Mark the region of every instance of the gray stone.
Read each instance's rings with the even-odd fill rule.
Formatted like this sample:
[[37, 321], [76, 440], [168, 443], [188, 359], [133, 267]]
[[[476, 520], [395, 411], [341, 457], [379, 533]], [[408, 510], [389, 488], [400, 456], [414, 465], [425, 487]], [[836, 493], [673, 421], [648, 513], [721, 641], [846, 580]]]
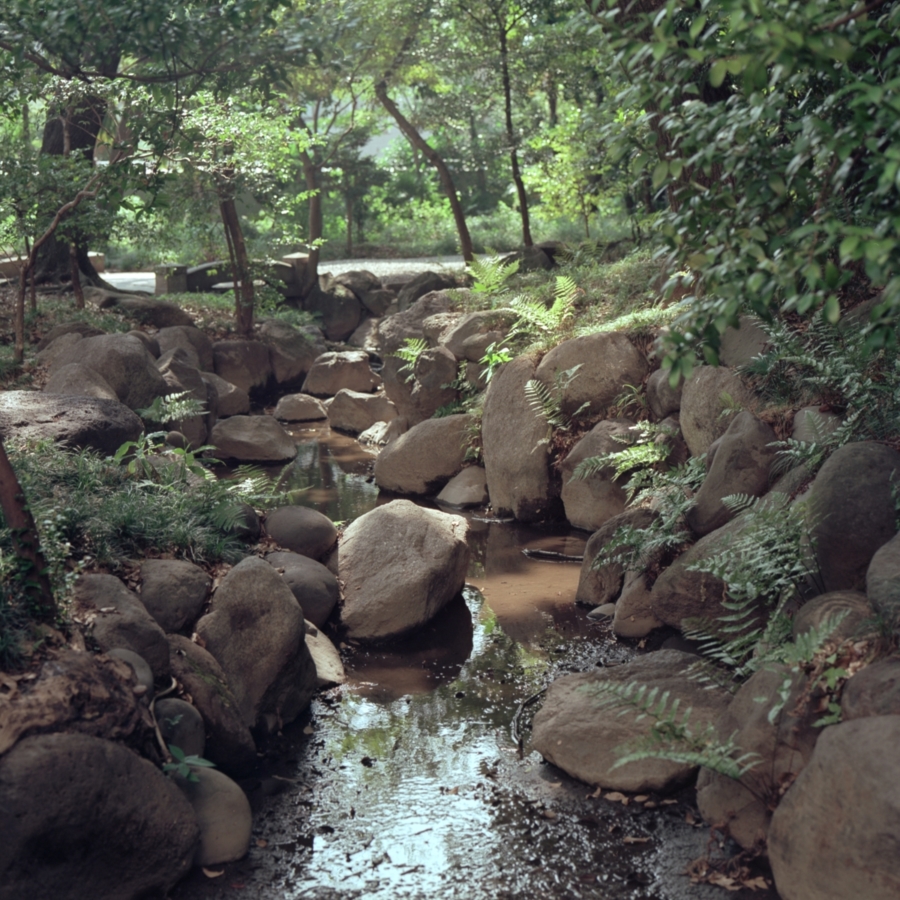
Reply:
[[311, 326], [301, 329], [296, 328], [288, 323], [273, 318], [263, 323], [260, 329], [260, 336], [270, 347], [270, 356], [274, 378], [278, 385], [284, 387], [301, 384], [316, 359], [327, 351], [322, 333], [318, 328]]
[[311, 623], [307, 621], [306, 638], [306, 643], [316, 668], [317, 682], [318, 687], [322, 688], [345, 683], [346, 675], [339, 652], [328, 638]]
[[479, 466], [470, 466], [463, 469], [447, 483], [437, 496], [437, 502], [455, 508], [465, 508], [485, 506], [488, 502], [488, 496], [485, 470]]
[[744, 409], [752, 404], [752, 393], [732, 370], [722, 367], [701, 366], [694, 371], [683, 387], [679, 418], [683, 435], [692, 455], [697, 456], [706, 453], [713, 441], [722, 436], [730, 424], [731, 416], [723, 413], [736, 405]]
[[379, 326], [382, 354], [386, 356], [395, 352], [403, 346], [407, 338], [424, 338], [423, 322], [430, 316], [450, 310], [450, 297], [444, 292], [433, 292], [423, 296], [407, 309], [383, 319]]
[[646, 389], [648, 403], [651, 411], [658, 421], [680, 410], [683, 387], [683, 380], [679, 381], [678, 386], [673, 388], [669, 383], [670, 374], [669, 370], [657, 369], [648, 378]]
[[265, 388], [273, 376], [269, 345], [263, 342], [247, 340], [224, 340], [213, 343], [214, 368], [215, 374], [249, 394], [255, 389]]
[[203, 757], [205, 750], [205, 724], [202, 716], [194, 706], [184, 700], [168, 697], [155, 702], [154, 712], [160, 731], [167, 746], [177, 746], [185, 755]]
[[634, 761], [614, 769], [619, 749], [647, 735], [653, 720], [617, 702], [612, 695], [598, 693], [604, 684], [623, 685], [633, 682], [670, 692], [671, 701], [680, 700], [681, 708], [692, 707], [691, 725], [699, 731], [715, 721], [728, 704], [730, 696], [725, 690], [706, 689], [688, 677], [686, 671], [697, 657], [674, 650], [661, 650], [641, 656], [623, 665], [563, 676], [553, 681], [546, 693], [542, 708], [534, 717], [532, 746], [547, 760], [581, 781], [620, 791], [665, 791], [686, 783], [697, 769], [687, 764], [657, 759]]
[[169, 672], [169, 656], [165, 633], [148, 613], [135, 593], [131, 591], [115, 576], [103, 574], [78, 576], [74, 593], [74, 606], [84, 615], [93, 616], [89, 634], [103, 652], [120, 647], [135, 652], [145, 659], [156, 678], [167, 676]]
[[792, 634], [796, 637], [813, 629], [821, 630], [824, 624], [839, 615], [843, 617], [838, 625], [823, 636], [839, 642], [856, 635], [864, 622], [872, 622], [874, 612], [865, 594], [854, 591], [838, 591], [824, 594], [809, 600], [795, 614], [792, 624]]
[[584, 460], [606, 454], [621, 452], [628, 445], [617, 439], [631, 437], [633, 423], [625, 418], [600, 422], [577, 442], [559, 466], [562, 479], [562, 498], [566, 517], [573, 526], [591, 531], [601, 527], [610, 519], [624, 511], [627, 498], [621, 479], [614, 479], [614, 471], [608, 467], [586, 479], [573, 479], [574, 470]]
[[141, 565], [141, 601], [149, 613], [167, 633], [178, 632], [192, 624], [199, 615], [208, 596], [211, 580], [207, 573], [197, 565], [183, 560], [152, 559], [143, 561]]
[[437, 493], [462, 467], [466, 453], [465, 442], [470, 416], [460, 414], [426, 420], [415, 425], [384, 448], [376, 460], [374, 470], [375, 481], [381, 489], [398, 493], [426, 495]]
[[270, 512], [265, 523], [266, 532], [278, 545], [299, 554], [317, 560], [323, 557], [334, 545], [337, 539], [337, 530], [329, 518], [310, 508], [299, 506], [282, 506]]
[[[483, 338], [491, 336], [488, 344], [501, 339], [517, 316], [514, 311], [503, 309], [472, 312], [460, 318], [450, 331], [443, 336], [440, 342], [458, 359], [473, 358], [466, 353], [467, 342], [473, 338]], [[483, 356], [483, 349], [481, 355], [475, 358], [475, 362]]]
[[410, 308], [416, 301], [433, 292], [437, 292], [456, 287], [456, 281], [454, 276], [429, 271], [420, 273], [411, 279], [398, 293], [398, 306], [401, 312]]
[[546, 517], [550, 512], [555, 495], [551, 484], [549, 468], [549, 428], [546, 422], [534, 413], [525, 396], [525, 385], [535, 374], [534, 359], [519, 357], [498, 370], [491, 380], [485, 399], [482, 426], [483, 457], [492, 509], [499, 516], [511, 515], [522, 521], [533, 521]]
[[187, 638], [171, 634], [168, 638], [172, 674], [182, 685], [204, 720], [207, 736], [206, 757], [226, 772], [245, 776], [257, 762], [255, 743], [249, 729], [240, 715], [236, 701], [221, 667], [209, 652]]
[[642, 638], [663, 624], [654, 614], [652, 610], [650, 590], [647, 577], [643, 572], [633, 571], [626, 573], [622, 590], [616, 604], [612, 630], [617, 635], [630, 638]]
[[144, 687], [146, 691], [152, 692], [154, 685], [154, 679], [152, 671], [148, 663], [138, 654], [130, 650], [123, 648], [115, 648], [107, 651], [108, 656], [121, 660], [130, 666], [134, 674], [137, 685]]
[[157, 359], [161, 354], [159, 343], [156, 338], [144, 331], [139, 329], [132, 329], [126, 333], [127, 335], [141, 341], [141, 342], [152, 356]]
[[743, 366], [762, 353], [767, 344], [772, 340], [760, 325], [758, 320], [750, 316], [740, 316], [738, 328], [728, 327], [722, 335], [719, 352], [720, 365], [731, 367]]
[[83, 336], [77, 332], [65, 332], [47, 344], [44, 349], [37, 353], [35, 358], [36, 362], [52, 370], [60, 357], [67, 356], [65, 365], [70, 361], [68, 355], [71, 349], [81, 342]]
[[378, 328], [380, 320], [375, 318], [366, 318], [346, 341], [350, 346], [367, 351], [377, 352], [379, 344]]
[[392, 291], [384, 289], [376, 289], [368, 292], [360, 298], [363, 305], [373, 316], [380, 317], [385, 315], [392, 303], [396, 298], [396, 294]]
[[215, 390], [217, 395], [217, 408], [218, 416], [223, 417], [248, 414], [250, 410], [250, 401], [247, 391], [229, 382], [212, 372], [203, 372], [202, 376], [205, 382]]
[[376, 290], [381, 289], [381, 280], [371, 272], [367, 270], [353, 270], [341, 273], [334, 277], [334, 283], [348, 287], [361, 300], [370, 292]]
[[292, 422], [303, 421], [314, 421], [328, 418], [328, 413], [320, 400], [307, 394], [298, 393], [286, 395], [280, 398], [273, 413], [276, 419]]
[[83, 900], [88, 897], [110, 900], [162, 897], [189, 871], [198, 841], [198, 825], [192, 809], [175, 785], [157, 767], [120, 744], [81, 734], [48, 734], [24, 738], [0, 762], [0, 899], [15, 900], [31, 897], [58, 900]]
[[874, 555], [866, 573], [866, 592], [875, 611], [886, 620], [886, 623], [895, 627], [900, 623], [900, 535], [897, 535], [881, 546]]
[[695, 498], [696, 502], [686, 515], [686, 521], [696, 535], [708, 534], [724, 525], [736, 514], [722, 503], [724, 497], [737, 494], [759, 496], [764, 493], [769, 483], [769, 477], [776, 450], [770, 445], [778, 439], [771, 427], [744, 410], [732, 418], [727, 430], [721, 438], [711, 466]]
[[900, 894], [900, 853], [897, 846], [900, 833], [900, 758], [895, 750], [900, 744], [900, 716], [876, 716], [843, 723], [825, 728], [807, 765], [785, 795], [773, 815], [768, 842], [769, 857], [778, 892], [784, 900], [847, 900], [854, 897], [869, 900], [895, 900]]
[[388, 422], [397, 417], [397, 411], [393, 404], [384, 395], [365, 393], [342, 389], [335, 396], [327, 411], [330, 426], [335, 429], [355, 434], [361, 433], [377, 422]]
[[328, 352], [320, 355], [314, 362], [307, 375], [302, 388], [304, 393], [322, 397], [333, 397], [342, 389], [363, 392], [372, 392], [382, 383], [380, 377], [372, 371], [367, 353], [357, 350], [340, 352]]
[[210, 436], [210, 442], [217, 448], [212, 454], [221, 459], [230, 458], [248, 462], [283, 461], [293, 459], [297, 453], [297, 447], [292, 438], [274, 418], [267, 416], [233, 416], [216, 423]]
[[337, 342], [346, 340], [358, 326], [362, 317], [363, 307], [352, 290], [340, 284], [332, 284], [326, 292], [316, 287], [304, 298], [304, 309], [319, 315], [325, 336], [328, 340]]
[[50, 329], [38, 343], [35, 348], [37, 352], [43, 351], [57, 338], [67, 334], [78, 334], [82, 337], [87, 337], [99, 335], [104, 333], [102, 330], [86, 322], [79, 321], [58, 324]]
[[208, 372], [213, 369], [214, 363], [213, 344], [207, 335], [198, 328], [188, 325], [161, 328], [156, 336], [160, 355], [177, 348], [185, 349], [190, 354], [192, 366]]
[[795, 440], [810, 443], [821, 443], [840, 426], [841, 420], [839, 416], [831, 412], [822, 412], [817, 406], [800, 408], [794, 416], [791, 438]]
[[439, 313], [429, 317], [423, 322], [423, 327], [424, 335], [429, 344], [443, 346], [444, 342], [443, 338], [448, 334], [459, 321], [463, 314], [457, 312], [449, 311], [447, 312]]
[[191, 326], [195, 323], [189, 314], [171, 302], [157, 299], [133, 296], [117, 295], [106, 292], [106, 296], [98, 302], [94, 300], [101, 309], [109, 309], [127, 316], [144, 325], [149, 325], [159, 329], [178, 326]]
[[[825, 591], [864, 589], [866, 574], [875, 553], [897, 534], [897, 516], [892, 492], [900, 480], [900, 453], [884, 445], [871, 442], [850, 443], [835, 451], [818, 473], [807, 500], [812, 534], [816, 542], [816, 555]], [[879, 609], [879, 601], [873, 601], [875, 608]]]
[[252, 826], [252, 814], [249, 802], [242, 789], [226, 775], [213, 769], [199, 767], [192, 770], [196, 781], [178, 777], [176, 782], [193, 809], [200, 831], [200, 842], [194, 860], [194, 865], [207, 867], [232, 862], [245, 856], [249, 848]]
[[304, 555], [289, 551], [277, 551], [267, 554], [266, 561], [281, 572], [282, 576], [302, 609], [305, 619], [315, 627], [323, 627], [340, 599], [340, 589], [336, 578], [324, 565]]
[[70, 363], [54, 370], [44, 387], [45, 391], [52, 394], [88, 397], [107, 400], [118, 401], [117, 394], [101, 375], [80, 363]]
[[844, 721], [871, 716], [900, 715], [900, 658], [893, 656], [888, 658], [877, 660], [854, 674], [845, 684], [841, 696], [841, 714]]
[[[158, 368], [164, 379], [169, 393], [187, 394], [187, 399], [195, 400], [203, 405], [203, 413], [172, 422], [175, 427], [185, 435], [191, 448], [196, 450], [205, 445], [208, 437], [208, 426], [215, 426], [215, 416], [208, 407], [207, 402], [210, 390], [199, 369], [190, 363], [191, 356], [182, 348], [178, 347], [163, 354], [158, 361]], [[215, 391], [216, 410], [218, 406], [218, 395]]]
[[450, 385], [457, 378], [458, 370], [456, 358], [444, 348], [425, 349], [416, 359], [411, 380], [401, 371], [402, 361], [393, 357], [386, 358], [383, 373], [386, 395], [395, 404], [399, 415], [408, 419], [411, 426], [431, 417], [438, 409], [454, 402], [458, 396], [456, 389]]
[[463, 518], [422, 508], [407, 500], [396, 500], [359, 517], [346, 529], [339, 548], [339, 575], [344, 585], [344, 601], [340, 619], [350, 638], [365, 641], [385, 640], [411, 631], [427, 622], [463, 588], [468, 564], [467, 525]]
[[316, 686], [315, 668], [304, 641], [305, 632], [303, 614], [290, 589], [271, 566], [257, 557], [249, 557], [230, 570], [213, 595], [209, 613], [197, 622], [196, 631], [223, 669], [245, 725], [271, 731], [294, 720], [309, 703]]
[[585, 414], [600, 415], [619, 397], [627, 385], [641, 385], [648, 370], [647, 360], [624, 333], [608, 332], [588, 335], [564, 341], [545, 355], [535, 372], [535, 378], [553, 391], [558, 375], [577, 366], [581, 366], [559, 399], [564, 413], [572, 415], [584, 404], [588, 404]]

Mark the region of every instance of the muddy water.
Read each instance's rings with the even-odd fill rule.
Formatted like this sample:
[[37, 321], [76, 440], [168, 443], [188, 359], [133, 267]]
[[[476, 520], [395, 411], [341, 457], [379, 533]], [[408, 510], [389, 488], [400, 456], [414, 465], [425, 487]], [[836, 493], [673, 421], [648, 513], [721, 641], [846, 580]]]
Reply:
[[[625, 662], [636, 650], [617, 643], [572, 603], [578, 576], [578, 565], [533, 560], [522, 553], [523, 547], [580, 555], [586, 534], [486, 521], [470, 516], [472, 558], [467, 587], [426, 629], [402, 644], [376, 650], [344, 646], [349, 683], [317, 698], [306, 716], [265, 747], [259, 776], [242, 783], [254, 808], [254, 833], [248, 858], [205, 874], [195, 871], [173, 894], [174, 900], [227, 897], [440, 900], [507, 900], [531, 898], [602, 898], [606, 900], [705, 900], [724, 896], [720, 890], [690, 883], [684, 865], [706, 852], [707, 833], [692, 808], [690, 791], [674, 799], [652, 796], [624, 804], [590, 796], [591, 790], [550, 766], [528, 748], [528, 726], [543, 687], [558, 673]], [[380, 497], [368, 474], [372, 457], [354, 441], [319, 428], [295, 431], [301, 452], [287, 479], [301, 501], [338, 520], [350, 520], [390, 498]]]

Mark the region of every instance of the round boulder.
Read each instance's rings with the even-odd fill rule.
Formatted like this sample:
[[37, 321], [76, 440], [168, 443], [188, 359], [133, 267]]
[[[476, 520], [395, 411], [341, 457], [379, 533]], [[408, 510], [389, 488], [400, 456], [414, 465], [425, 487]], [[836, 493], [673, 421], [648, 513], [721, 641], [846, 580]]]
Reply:
[[210, 435], [210, 441], [216, 448], [212, 455], [222, 459], [233, 459], [250, 462], [271, 462], [291, 460], [297, 455], [297, 448], [292, 438], [276, 420], [269, 416], [232, 416], [215, 424]]
[[302, 609], [305, 619], [317, 627], [322, 627], [328, 619], [340, 598], [340, 589], [336, 578], [325, 566], [315, 560], [301, 554], [287, 551], [278, 551], [267, 554], [266, 561], [280, 572]]
[[679, 417], [683, 436], [692, 455], [697, 456], [706, 453], [712, 443], [724, 434], [730, 422], [729, 416], [722, 413], [727, 410], [748, 407], [752, 401], [752, 393], [731, 369], [724, 367], [702, 366], [695, 369], [683, 387]]
[[269, 513], [265, 523], [266, 532], [279, 546], [315, 560], [320, 559], [332, 548], [337, 538], [337, 530], [331, 520], [315, 510], [300, 506], [284, 506], [276, 509]]
[[332, 397], [344, 389], [361, 392], [371, 392], [379, 386], [381, 380], [370, 367], [368, 354], [363, 351], [324, 352], [315, 359], [303, 383], [302, 392], [322, 397]]
[[141, 566], [141, 602], [166, 633], [178, 632], [193, 622], [199, 615], [206, 600], [212, 580], [204, 570], [192, 563], [182, 560], [153, 559], [144, 561]]

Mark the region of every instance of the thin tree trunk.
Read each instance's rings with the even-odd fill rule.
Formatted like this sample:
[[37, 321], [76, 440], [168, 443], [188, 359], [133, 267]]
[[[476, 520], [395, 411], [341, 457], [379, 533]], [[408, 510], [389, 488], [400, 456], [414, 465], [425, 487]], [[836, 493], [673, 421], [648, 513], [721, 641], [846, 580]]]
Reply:
[[449, 200], [459, 238], [461, 253], [466, 262], [473, 260], [473, 246], [457, 191], [451, 173], [443, 160], [434, 148], [429, 144], [415, 127], [400, 111], [388, 95], [386, 82], [382, 80], [375, 84], [375, 94], [384, 108], [394, 119], [400, 129], [415, 149], [420, 151], [437, 171], [445, 194]]
[[6, 524], [10, 531], [14, 550], [19, 559], [24, 563], [21, 574], [24, 591], [37, 618], [43, 621], [53, 621], [57, 611], [48, 574], [48, 567], [40, 548], [40, 538], [20, 484], [0, 438], [0, 507]]
[[220, 202], [220, 212], [227, 239], [230, 244], [229, 250], [233, 255], [233, 275], [239, 283], [239, 289], [236, 293], [235, 316], [236, 325], [240, 334], [248, 335], [252, 332], [255, 300], [253, 283], [249, 268], [249, 259], [235, 203], [233, 198], [222, 198]]
[[501, 75], [504, 97], [505, 121], [506, 137], [509, 150], [512, 175], [517, 194], [522, 225], [523, 243], [525, 247], [534, 246], [530, 227], [530, 219], [527, 196], [519, 165], [518, 152], [518, 141], [513, 124], [512, 111], [511, 80], [509, 70], [507, 33], [504, 22], [497, 20], [500, 42]]
[[347, 228], [346, 239], [346, 245], [347, 257], [352, 259], [353, 249], [353, 199], [348, 189], [346, 197], [346, 224]]
[[314, 161], [307, 151], [303, 150], [300, 154], [304, 175], [304, 179], [309, 198], [307, 237], [307, 242], [309, 250], [304, 282], [301, 286], [301, 293], [305, 297], [314, 287], [318, 286], [318, 265], [320, 253], [318, 242], [322, 239], [323, 229], [323, 218], [321, 190], [319, 180], [319, 171]]
[[78, 254], [76, 245], [73, 242], [70, 246], [70, 266], [72, 285], [75, 296], [75, 307], [80, 310], [85, 308], [85, 300], [80, 278], [80, 274], [78, 260]]

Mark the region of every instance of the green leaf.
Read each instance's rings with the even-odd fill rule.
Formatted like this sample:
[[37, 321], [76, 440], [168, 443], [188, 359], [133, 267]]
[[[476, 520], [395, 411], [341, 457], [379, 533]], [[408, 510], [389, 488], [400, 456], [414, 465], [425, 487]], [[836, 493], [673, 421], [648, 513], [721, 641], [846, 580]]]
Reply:
[[711, 66], [709, 74], [709, 80], [711, 85], [716, 88], [721, 86], [728, 71], [727, 62], [723, 59], [719, 59]]

